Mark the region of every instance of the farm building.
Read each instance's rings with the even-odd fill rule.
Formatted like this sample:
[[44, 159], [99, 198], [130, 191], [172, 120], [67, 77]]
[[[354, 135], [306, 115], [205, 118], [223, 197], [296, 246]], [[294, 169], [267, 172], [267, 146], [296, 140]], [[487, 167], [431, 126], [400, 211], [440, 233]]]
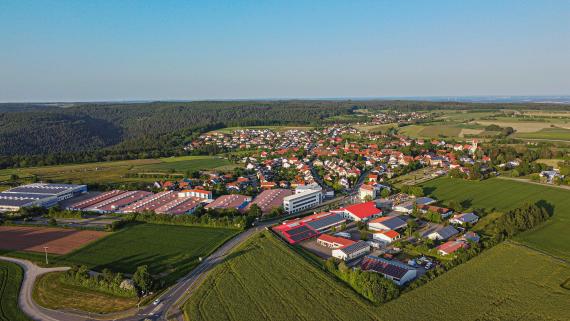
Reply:
[[195, 197], [204, 199], [209, 200], [213, 199], [213, 195], [211, 191], [209, 191], [201, 189], [192, 189], [188, 190], [183, 190], [179, 192], [178, 191], [178, 196], [181, 197]]
[[271, 189], [269, 190], [265, 190], [255, 197], [255, 199], [246, 207], [249, 208], [252, 204], [257, 204], [261, 209], [263, 214], [267, 214], [273, 210], [273, 209], [281, 207], [283, 203], [283, 199], [287, 196], [294, 194], [291, 190], [283, 189]]
[[249, 196], [236, 194], [232, 194], [228, 195], [223, 195], [217, 198], [212, 202], [205, 206], [206, 209], [228, 209], [233, 208], [239, 211], [243, 211], [247, 205], [253, 199]]
[[382, 215], [382, 210], [376, 207], [376, 203], [373, 201], [352, 205], [342, 208], [335, 210], [333, 210], [330, 212], [342, 214], [348, 219], [356, 221], [367, 221], [376, 217]]
[[358, 258], [369, 253], [371, 247], [367, 242], [363, 241], [359, 241], [352, 244], [344, 246], [337, 248], [332, 251], [332, 256], [339, 259], [346, 261], [350, 261], [350, 260]]
[[100, 202], [94, 204], [88, 207], [84, 208], [84, 210], [102, 213], [106, 213], [117, 212], [130, 205], [135, 203], [140, 200], [153, 194], [153, 193], [145, 191], [126, 191], [122, 193], [119, 193], [115, 196], [106, 199]]
[[386, 278], [391, 280], [398, 285], [401, 286], [411, 281], [416, 278], [417, 274], [417, 270], [405, 264], [398, 261], [393, 260], [389, 260], [371, 255], [365, 257], [361, 263], [361, 269], [364, 271], [369, 271], [378, 273], [382, 275]]
[[23, 207], [31, 207], [35, 206], [44, 207], [51, 207], [57, 205], [59, 201], [66, 200], [87, 192], [87, 185], [56, 184], [42, 183], [34, 183], [32, 184], [24, 185], [10, 189], [0, 193], [0, 211], [16, 211]]

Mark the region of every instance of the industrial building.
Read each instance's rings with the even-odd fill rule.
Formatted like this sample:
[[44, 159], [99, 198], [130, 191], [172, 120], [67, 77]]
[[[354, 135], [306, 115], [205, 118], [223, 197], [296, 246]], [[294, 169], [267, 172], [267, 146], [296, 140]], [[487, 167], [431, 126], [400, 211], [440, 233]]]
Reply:
[[32, 184], [24, 185], [10, 189], [0, 193], [0, 211], [16, 211], [23, 207], [32, 207], [36, 206], [48, 208], [57, 205], [60, 201], [72, 198], [79, 195], [87, 192], [87, 185], [58, 184], [42, 183], [34, 183]]
[[322, 189], [318, 184], [311, 184], [304, 186], [300, 186], [295, 190], [295, 194], [288, 196], [283, 199], [283, 207], [285, 211], [290, 214], [297, 213], [317, 206], [322, 203], [323, 198]]
[[251, 196], [242, 195], [236, 194], [231, 194], [229, 195], [223, 195], [217, 198], [212, 202], [205, 206], [206, 209], [228, 209], [233, 208], [239, 211], [243, 211], [247, 205], [252, 200]]
[[285, 189], [272, 189], [270, 190], [265, 190], [255, 197], [255, 199], [245, 208], [248, 209], [251, 205], [255, 204], [259, 206], [263, 214], [267, 214], [273, 210], [273, 209], [281, 207], [283, 203], [283, 199], [287, 196], [294, 194], [291, 190]]

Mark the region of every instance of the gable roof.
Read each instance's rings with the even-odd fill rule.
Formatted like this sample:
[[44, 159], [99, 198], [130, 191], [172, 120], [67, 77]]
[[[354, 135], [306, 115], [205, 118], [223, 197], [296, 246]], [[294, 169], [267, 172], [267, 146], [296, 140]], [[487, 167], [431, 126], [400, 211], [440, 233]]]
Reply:
[[375, 202], [371, 201], [372, 202], [367, 202], [348, 206], [342, 209], [343, 210], [350, 213], [355, 216], [361, 219], [371, 217], [371, 216], [378, 215], [382, 213], [382, 210], [378, 209]]
[[350, 254], [361, 250], [365, 248], [370, 246], [367, 242], [360, 240], [362, 241], [355, 242], [352, 244], [344, 246], [339, 249], [340, 250], [344, 253], [348, 255], [350, 255]]
[[433, 233], [437, 233], [444, 239], [446, 239], [450, 237], [459, 233], [457, 229], [450, 225], [447, 226], [443, 227], [442, 227], [434, 231]]
[[343, 247], [351, 245], [357, 242], [341, 237], [334, 236], [327, 234], [321, 234], [318, 238], [318, 240], [320, 240], [331, 243], [336, 243]]
[[373, 220], [368, 223], [371, 224], [375, 224], [373, 223], [381, 224], [391, 230], [398, 229], [408, 224], [403, 220], [396, 216], [386, 216], [384, 217], [380, 217]]

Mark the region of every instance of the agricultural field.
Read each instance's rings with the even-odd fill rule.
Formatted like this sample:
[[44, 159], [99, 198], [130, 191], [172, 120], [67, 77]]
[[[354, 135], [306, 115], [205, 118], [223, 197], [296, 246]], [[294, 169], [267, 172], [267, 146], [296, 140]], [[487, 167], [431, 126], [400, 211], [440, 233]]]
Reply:
[[375, 320], [375, 314], [368, 304], [349, 288], [341, 284], [305, 260], [266, 231], [255, 236], [233, 252], [225, 262], [216, 267], [184, 306], [186, 320], [269, 320], [273, 321], [282, 320]]
[[567, 320], [567, 303], [570, 299], [570, 291], [560, 286], [570, 277], [570, 266], [548, 256], [512, 243], [503, 243], [445, 274], [430, 283], [410, 292], [391, 302], [378, 306], [370, 304], [350, 289], [307, 261], [271, 235], [267, 233], [255, 237], [233, 253], [227, 261], [216, 267], [189, 299], [185, 306], [186, 320], [356, 320], [499, 320]]
[[570, 129], [564, 128], [544, 128], [540, 130], [535, 132], [516, 133], [514, 136], [517, 138], [535, 140], [552, 140], [556, 141], [559, 140], [566, 141], [570, 141]]
[[570, 291], [560, 286], [570, 277], [570, 265], [521, 246], [506, 242], [495, 247], [466, 263], [461, 265], [423, 286], [403, 295], [399, 298], [380, 307], [380, 316], [387, 320], [472, 320], [568, 320]]
[[45, 251], [52, 254], [56, 254], [60, 255], [69, 253], [85, 245], [108, 235], [109, 233], [97, 231], [67, 229], [59, 228], [37, 227], [9, 226], [0, 226], [0, 249], [10, 251], [25, 251], [42, 253]]
[[216, 228], [176, 226], [172, 225], [137, 224], [129, 226], [122, 230], [67, 255], [55, 258], [55, 264], [82, 264], [99, 271], [107, 267], [115, 272], [131, 274], [141, 265], [148, 265], [152, 274], [175, 279], [187, 273], [199, 263], [199, 257], [205, 256], [238, 232], [237, 230]]
[[371, 124], [365, 125], [355, 125], [354, 127], [359, 130], [365, 132], [386, 132], [388, 129], [397, 127], [397, 123], [390, 123], [388, 124], [383, 124], [375, 125]]
[[122, 311], [136, 306], [137, 302], [137, 297], [130, 298], [117, 296], [89, 289], [84, 287], [76, 286], [61, 282], [61, 272], [52, 272], [39, 277], [35, 283], [32, 295], [35, 302], [46, 308], [53, 309], [74, 309], [87, 312], [98, 313], [110, 313]]
[[23, 270], [17, 265], [13, 263], [2, 261], [0, 261], [0, 321], [31, 321], [20, 309], [18, 305], [18, 299], [20, 287], [23, 279]]
[[454, 200], [460, 203], [465, 208], [484, 208], [492, 210], [504, 211], [515, 208], [527, 202], [546, 201], [554, 206], [554, 215], [548, 222], [537, 229], [517, 236], [516, 240], [535, 248], [545, 251], [561, 258], [570, 259], [570, 233], [567, 232], [570, 225], [570, 191], [565, 189], [497, 178], [480, 181], [470, 181], [443, 177], [422, 184], [426, 193], [445, 203]]
[[217, 156], [183, 156], [166, 158], [119, 161], [79, 164], [11, 169], [0, 170], [0, 182], [10, 180], [11, 175], [16, 175], [21, 179], [29, 179], [35, 174], [39, 180], [51, 180], [55, 182], [72, 183], [114, 183], [137, 182], [152, 182], [157, 180], [151, 176], [147, 177], [125, 177], [126, 174], [130, 174], [153, 173], [170, 175], [175, 174], [184, 175], [186, 171], [204, 170], [213, 169], [232, 169], [238, 165], [231, 164], [228, 160]]

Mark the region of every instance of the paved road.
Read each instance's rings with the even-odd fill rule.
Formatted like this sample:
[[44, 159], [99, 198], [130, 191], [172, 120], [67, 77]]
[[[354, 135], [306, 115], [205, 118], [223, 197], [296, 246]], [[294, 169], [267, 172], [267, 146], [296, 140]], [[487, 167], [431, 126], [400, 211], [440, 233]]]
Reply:
[[[57, 321], [72, 320], [70, 319], [66, 319], [65, 315], [61, 315], [58, 313], [51, 313], [51, 310], [44, 309], [36, 304], [32, 299], [32, 293], [34, 284], [37, 277], [45, 273], [68, 270], [69, 268], [65, 267], [51, 268], [41, 268], [29, 261], [7, 257], [0, 256], [0, 260], [8, 261], [19, 265], [23, 268], [25, 273], [19, 297], [19, 303], [20, 307], [28, 316], [34, 320]], [[75, 320], [84, 320], [82, 319], [72, 319]]]
[[194, 291], [212, 268], [219, 263], [236, 247], [255, 233], [274, 223], [270, 221], [249, 229], [239, 234], [224, 244], [202, 262], [185, 277], [180, 280], [173, 286], [168, 289], [159, 297], [160, 303], [156, 305], [150, 304], [137, 310], [133, 310], [113, 315], [101, 316], [78, 312], [46, 309], [36, 304], [32, 298], [33, 287], [37, 277], [46, 273], [58, 271], [66, 271], [69, 267], [49, 268], [42, 268], [29, 261], [7, 257], [0, 256], [2, 260], [13, 262], [23, 267], [25, 274], [19, 298], [19, 306], [32, 320], [45, 321], [85, 321], [106, 319], [120, 321], [161, 320], [184, 320], [180, 305], [184, 304], [184, 299]]

